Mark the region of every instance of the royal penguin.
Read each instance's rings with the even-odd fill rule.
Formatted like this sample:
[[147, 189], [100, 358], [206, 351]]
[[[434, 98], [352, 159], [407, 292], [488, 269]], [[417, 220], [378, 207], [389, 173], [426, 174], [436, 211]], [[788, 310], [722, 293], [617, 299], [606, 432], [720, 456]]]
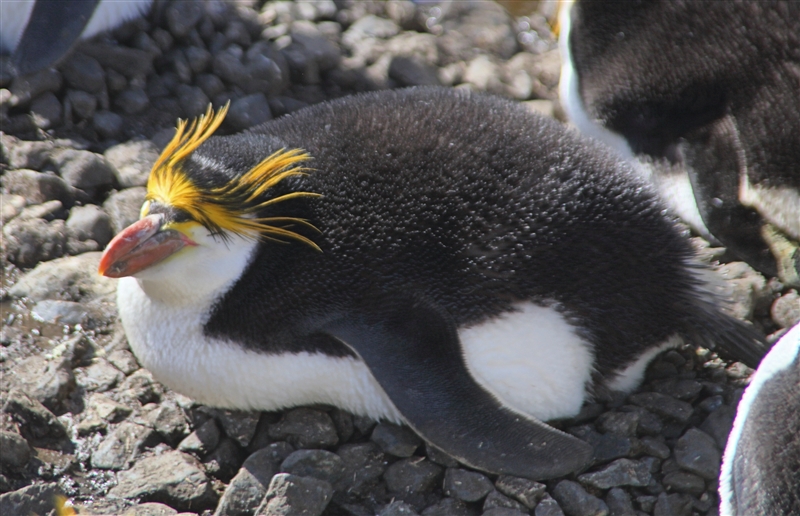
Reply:
[[54, 65], [69, 52], [78, 41], [115, 28], [146, 13], [153, 0], [7, 0], [0, 3], [0, 53], [11, 54], [12, 71], [17, 75], [27, 75]]
[[184, 121], [153, 167], [140, 220], [114, 237], [101, 258], [99, 272], [118, 281], [118, 309], [131, 349], [156, 378], [173, 389], [208, 405], [240, 409], [274, 410], [304, 404], [329, 404], [359, 415], [408, 425], [429, 443], [476, 469], [537, 479], [554, 478], [586, 467], [594, 452], [588, 444], [542, 422], [576, 415], [597, 389], [629, 391], [639, 383], [648, 362], [661, 351], [689, 340], [756, 365], [765, 349], [751, 328], [720, 312], [708, 274], [649, 187], [609, 150], [510, 101], [451, 89], [423, 88], [356, 95], [315, 105], [240, 134], [213, 137], [226, 112], [209, 112], [189, 126]]
[[720, 516], [763, 516], [800, 514], [800, 323], [798, 323], [772, 348], [754, 374], [739, 404], [733, 427], [726, 446], [720, 478]]
[[785, 283], [800, 285], [800, 170], [800, 2], [775, 0], [738, 1], [674, 0], [623, 1], [581, 0], [563, 3], [559, 19], [562, 66], [559, 96], [569, 119], [585, 133], [605, 142], [633, 161], [640, 173], [654, 183], [671, 209], [702, 236], [727, 247], [734, 255], [770, 276], [779, 275]]

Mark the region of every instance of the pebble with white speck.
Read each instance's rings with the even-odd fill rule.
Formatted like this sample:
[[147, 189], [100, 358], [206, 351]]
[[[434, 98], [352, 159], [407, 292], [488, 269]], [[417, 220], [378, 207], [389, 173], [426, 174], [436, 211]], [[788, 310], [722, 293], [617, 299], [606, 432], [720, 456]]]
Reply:
[[468, 502], [475, 502], [482, 499], [494, 489], [494, 487], [489, 479], [484, 475], [479, 473], [458, 468], [448, 468], [445, 473], [443, 488], [444, 493], [449, 496]]
[[703, 431], [691, 427], [677, 442], [674, 451], [676, 461], [681, 468], [689, 472], [694, 473], [706, 479], [712, 480], [717, 478], [721, 461], [721, 454], [714, 439]]
[[273, 476], [266, 496], [263, 502], [256, 512], [255, 516], [320, 516], [325, 509], [333, 496], [333, 489], [329, 483], [319, 479], [302, 477], [283, 473]]
[[412, 431], [408, 427], [396, 425], [388, 423], [379, 423], [373, 430], [370, 439], [377, 444], [386, 453], [403, 458], [411, 457], [417, 449], [422, 444], [422, 440]]
[[534, 516], [564, 516], [564, 513], [557, 501], [548, 495], [545, 495], [535, 508], [534, 512]]
[[297, 448], [309, 449], [314, 448], [324, 448], [336, 445], [338, 441], [338, 437], [334, 423], [327, 413], [317, 410], [306, 408], [299, 408], [290, 411], [285, 414], [282, 420], [269, 426], [268, 434], [271, 438], [277, 440], [286, 440]]

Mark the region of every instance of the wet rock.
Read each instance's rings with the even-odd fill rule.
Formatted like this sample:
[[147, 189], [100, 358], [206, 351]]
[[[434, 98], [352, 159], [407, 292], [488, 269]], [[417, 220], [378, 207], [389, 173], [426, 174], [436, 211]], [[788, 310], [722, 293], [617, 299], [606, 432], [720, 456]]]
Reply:
[[18, 490], [0, 495], [0, 514], [10, 515], [48, 514], [53, 508], [53, 501], [55, 497], [62, 494], [61, 490], [56, 483], [46, 483], [44, 484], [34, 484]]
[[95, 93], [104, 89], [105, 85], [105, 73], [103, 68], [97, 60], [80, 52], [75, 52], [59, 67], [67, 84], [72, 88], [88, 92]]
[[408, 494], [412, 495], [429, 491], [439, 482], [442, 476], [442, 468], [436, 465], [424, 458], [418, 457], [414, 457], [400, 460], [394, 463], [385, 471], [384, 476], [387, 486], [390, 492], [400, 495]]
[[601, 464], [616, 459], [630, 456], [632, 451], [632, 444], [631, 439], [613, 434], [600, 434], [596, 432], [589, 426], [572, 427], [569, 432], [592, 445], [594, 449], [594, 459], [596, 464]]
[[500, 492], [515, 499], [524, 504], [527, 508], [532, 509], [536, 506], [546, 493], [544, 485], [540, 483], [524, 478], [501, 475], [496, 481], [495, 486]]
[[62, 120], [63, 108], [57, 97], [52, 92], [46, 92], [32, 101], [30, 108], [30, 113], [35, 125], [41, 129], [49, 129], [60, 124]]
[[620, 488], [615, 488], [610, 489], [607, 495], [605, 501], [609, 509], [610, 516], [637, 516], [630, 496], [627, 492]]
[[166, 14], [167, 26], [174, 37], [181, 38], [187, 35], [197, 24], [203, 16], [203, 6], [194, 2], [176, 2], [168, 5], [166, 9]]
[[140, 368], [139, 364], [134, 356], [130, 351], [122, 349], [118, 349], [111, 352], [108, 356], [108, 360], [113, 366], [122, 371], [125, 375], [129, 375]]
[[800, 296], [796, 290], [789, 290], [788, 292], [774, 301], [770, 311], [772, 318], [777, 324], [783, 328], [789, 328], [794, 326], [800, 319]]
[[263, 93], [256, 93], [240, 98], [233, 102], [227, 117], [228, 122], [238, 131], [244, 130], [272, 119], [272, 115], [266, 98]]
[[306, 478], [282, 473], [274, 476], [269, 486], [268, 492], [263, 502], [256, 512], [256, 516], [278, 515], [285, 516], [320, 516], [325, 509], [333, 496], [333, 489], [329, 483], [313, 478]]
[[689, 472], [694, 473], [706, 479], [712, 480], [717, 478], [719, 471], [721, 459], [721, 454], [713, 438], [701, 430], [691, 428], [677, 441], [674, 451], [676, 461], [681, 468]]
[[681, 471], [674, 471], [665, 475], [662, 481], [665, 487], [673, 491], [697, 495], [701, 495], [705, 490], [705, 481], [699, 476]]
[[26, 465], [30, 459], [31, 454], [31, 450], [26, 440], [19, 434], [7, 431], [0, 430], [0, 464], [3, 468], [18, 469]]
[[395, 456], [404, 458], [411, 457], [419, 446], [422, 444], [422, 440], [412, 431], [408, 427], [395, 425], [388, 423], [380, 423], [374, 429], [370, 438], [374, 442], [379, 445], [384, 452]]
[[339, 447], [337, 453], [342, 459], [346, 468], [342, 481], [348, 484], [348, 492], [359, 494], [363, 493], [383, 475], [387, 466], [382, 452], [373, 442], [346, 444]]
[[658, 415], [671, 418], [683, 423], [687, 422], [693, 413], [693, 409], [690, 404], [662, 394], [654, 392], [645, 392], [636, 394], [630, 396], [630, 401], [637, 405], [641, 406]]
[[606, 504], [600, 499], [586, 492], [578, 483], [567, 480], [562, 480], [557, 484], [552, 493], [553, 498], [557, 501], [567, 516], [604, 516], [608, 514], [609, 510]]
[[66, 296], [75, 301], [86, 301], [113, 294], [116, 288], [116, 281], [96, 274], [101, 252], [87, 253], [77, 256], [66, 257], [39, 264], [36, 268], [22, 276], [18, 282], [8, 292], [13, 297], [27, 297], [34, 301], [38, 301]]
[[70, 233], [80, 240], [93, 240], [103, 247], [110, 241], [113, 236], [113, 232], [108, 215], [100, 208], [95, 205], [90, 204], [83, 206], [76, 206], [70, 211], [70, 215], [66, 222], [66, 227]]
[[76, 377], [78, 385], [82, 387], [89, 392], [105, 392], [123, 381], [125, 377], [123, 373], [117, 369], [106, 360], [102, 358], [95, 358], [92, 364], [87, 367], [76, 369]]
[[583, 474], [578, 476], [578, 480], [584, 484], [599, 489], [606, 489], [619, 486], [645, 486], [650, 483], [651, 477], [649, 466], [645, 463], [628, 459], [618, 459], [599, 471]]
[[597, 428], [604, 433], [612, 433], [628, 437], [635, 437], [640, 419], [640, 414], [633, 412], [611, 412], [601, 415], [596, 422]]
[[41, 403], [18, 390], [14, 390], [9, 395], [2, 411], [9, 414], [21, 424], [21, 430], [26, 440], [48, 438], [58, 439], [66, 436], [66, 429], [58, 418]]
[[719, 448], [724, 449], [732, 426], [735, 415], [735, 407], [727, 406], [723, 406], [709, 414], [700, 427], [702, 431], [713, 437]]
[[69, 149], [63, 149], [51, 153], [51, 160], [58, 170], [62, 178], [71, 186], [88, 192], [92, 192], [99, 188], [106, 188], [112, 186], [115, 182], [114, 174], [102, 156], [88, 151]]
[[103, 66], [111, 69], [130, 79], [140, 79], [152, 72], [154, 55], [149, 52], [138, 49], [115, 45], [97, 42], [90, 45], [83, 45], [82, 51], [96, 60]]
[[277, 440], [286, 440], [297, 448], [324, 448], [333, 446], [338, 443], [338, 436], [333, 422], [327, 413], [307, 408], [300, 408], [289, 411], [285, 414], [282, 420], [269, 426], [268, 431], [270, 438]]
[[215, 448], [219, 443], [221, 435], [219, 428], [213, 419], [209, 419], [202, 425], [186, 437], [178, 446], [179, 451], [191, 453], [197, 456], [203, 456]]
[[169, 451], [164, 454], [145, 458], [139, 461], [129, 470], [120, 472], [118, 476], [118, 484], [108, 492], [108, 497], [113, 498], [139, 499], [143, 501], [160, 501], [180, 510], [198, 510], [213, 506], [217, 497], [199, 462], [190, 455], [176, 451]]
[[539, 503], [536, 507], [534, 511], [534, 516], [564, 516], [564, 513], [561, 508], [558, 504], [555, 499], [551, 498], [549, 495], [545, 495], [543, 499]]
[[197, 86], [181, 85], [177, 88], [176, 94], [178, 98], [178, 103], [181, 109], [182, 115], [187, 118], [195, 117], [205, 112], [211, 101], [202, 88]]
[[654, 391], [679, 399], [690, 401], [696, 398], [702, 389], [702, 384], [694, 380], [674, 378], [653, 381], [651, 385]]
[[115, 176], [117, 182], [121, 188], [128, 188], [136, 186], [145, 186], [151, 170], [159, 155], [158, 148], [149, 140], [135, 140], [116, 145], [111, 147], [104, 152], [104, 157]]
[[342, 35], [341, 41], [344, 46], [354, 51], [366, 38], [387, 39], [396, 35], [400, 32], [400, 28], [391, 20], [385, 19], [372, 15], [368, 15], [354, 22]]
[[487, 510], [498, 508], [511, 509], [515, 511], [527, 514], [528, 508], [524, 505], [502, 494], [495, 490], [492, 490], [486, 497], [484, 501], [483, 510], [485, 515]]
[[691, 497], [679, 493], [673, 494], [661, 493], [658, 497], [654, 507], [653, 516], [689, 516], [692, 512], [692, 502]]
[[250, 455], [245, 461], [238, 473], [234, 476], [219, 502], [214, 516], [244, 516], [253, 514], [266, 495], [271, 480], [278, 470], [275, 456], [272, 450], [265, 448]]
[[12, 373], [14, 378], [13, 385], [32, 398], [38, 401], [51, 410], [58, 410], [66, 399], [75, 388], [75, 381], [70, 360], [65, 357], [48, 360], [40, 355], [34, 355], [20, 362], [14, 369]]
[[256, 433], [257, 427], [259, 421], [260, 413], [219, 409], [215, 409], [209, 412], [220, 424], [225, 434], [230, 437], [236, 440], [240, 446], [245, 447], [250, 443]]
[[346, 465], [343, 459], [334, 453], [323, 450], [297, 450], [288, 456], [283, 462], [280, 467], [280, 471], [303, 477], [312, 477], [325, 481], [334, 486], [344, 475], [346, 471]]
[[124, 125], [124, 119], [116, 113], [106, 110], [102, 110], [95, 113], [92, 121], [94, 129], [95, 129], [100, 137], [104, 139], [111, 139], [118, 138], [122, 133]]
[[103, 210], [109, 215], [114, 233], [117, 233], [139, 219], [140, 210], [146, 195], [146, 189], [143, 187], [133, 187], [111, 194], [107, 200], [103, 203]]
[[495, 488], [491, 482], [485, 475], [475, 472], [465, 470], [458, 468], [448, 468], [445, 473], [443, 488], [444, 494], [466, 502], [474, 502], [483, 498]]
[[315, 24], [305, 21], [300, 21], [292, 24], [290, 34], [293, 43], [302, 47], [303, 51], [315, 61], [320, 71], [326, 71], [335, 68], [339, 62], [340, 58], [340, 52], [338, 47], [330, 42], [319, 30]]
[[39, 263], [52, 260], [63, 256], [67, 242], [67, 231], [63, 220], [54, 220], [49, 222], [39, 218], [31, 218], [19, 216], [4, 226], [3, 233], [5, 240], [5, 249], [8, 260], [20, 267], [26, 268], [33, 267]]
[[474, 516], [475, 512], [468, 508], [466, 504], [462, 501], [447, 497], [443, 499], [435, 505], [432, 505], [423, 510], [422, 515], [425, 516]]
[[442, 466], [449, 467], [459, 467], [459, 462], [443, 451], [436, 448], [428, 443], [425, 443], [425, 455], [433, 462]]
[[96, 468], [118, 470], [129, 467], [137, 457], [145, 448], [154, 446], [158, 441], [157, 433], [151, 428], [130, 422], [122, 422], [109, 434], [105, 438], [91, 454], [91, 465]]
[[394, 501], [383, 508], [378, 514], [378, 516], [417, 516], [418, 514], [414, 507], [402, 501]]

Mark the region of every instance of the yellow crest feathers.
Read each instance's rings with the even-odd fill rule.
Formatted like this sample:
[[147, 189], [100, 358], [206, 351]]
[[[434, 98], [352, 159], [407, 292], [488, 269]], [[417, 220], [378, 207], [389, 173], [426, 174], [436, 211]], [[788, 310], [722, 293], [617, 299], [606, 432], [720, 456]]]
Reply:
[[194, 220], [204, 225], [213, 233], [225, 238], [231, 233], [251, 238], [262, 238], [281, 241], [281, 237], [298, 240], [320, 250], [314, 242], [300, 234], [290, 230], [288, 225], [296, 224], [315, 230], [314, 226], [304, 219], [292, 217], [259, 217], [258, 213], [264, 208], [275, 203], [299, 197], [319, 197], [319, 194], [308, 192], [293, 192], [265, 199], [265, 194], [284, 179], [308, 173], [310, 169], [297, 165], [312, 158], [309, 154], [300, 149], [281, 149], [273, 153], [246, 172], [230, 180], [221, 186], [201, 187], [188, 176], [183, 167], [184, 160], [214, 133], [223, 121], [228, 109], [227, 104], [215, 115], [210, 105], [205, 114], [196, 119], [187, 127], [187, 121], [180, 119], [175, 135], [157, 160], [148, 179], [146, 200], [164, 204], [186, 212]]

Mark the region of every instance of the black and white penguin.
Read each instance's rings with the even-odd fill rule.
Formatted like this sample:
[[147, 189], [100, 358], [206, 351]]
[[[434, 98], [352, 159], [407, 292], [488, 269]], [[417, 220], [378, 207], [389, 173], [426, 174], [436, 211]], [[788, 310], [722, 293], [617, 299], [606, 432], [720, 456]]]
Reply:
[[785, 282], [800, 284], [800, 253], [797, 249], [800, 238], [800, 6], [800, 2], [773, 0], [734, 1], [676, 0], [623, 1], [581, 0], [565, 3], [560, 14], [562, 66], [560, 96], [569, 119], [583, 132], [609, 144], [634, 162], [639, 172], [654, 183], [671, 209], [707, 239], [719, 241], [744, 260], [769, 275], [779, 274]]
[[100, 273], [119, 280], [119, 312], [132, 350], [156, 378], [175, 390], [212, 406], [268, 410], [313, 403], [331, 404], [357, 414], [409, 425], [425, 440], [477, 469], [544, 480], [584, 468], [592, 458], [591, 446], [541, 422], [575, 415], [596, 389], [632, 390], [641, 380], [647, 363], [659, 352], [684, 342], [706, 343], [755, 366], [765, 350], [750, 328], [719, 311], [704, 269], [651, 191], [610, 151], [510, 101], [446, 89], [424, 88], [359, 95], [319, 104], [241, 134], [212, 137], [226, 112], [208, 113], [187, 129], [184, 122], [153, 168], [141, 219], [115, 237], [102, 256]]
[[80, 39], [87, 39], [102, 32], [115, 28], [130, 20], [142, 15], [150, 8], [151, 0], [14, 0], [0, 2], [0, 53], [10, 54], [15, 74], [25, 75], [47, 68], [66, 55]]
[[739, 404], [735, 421], [726, 448], [720, 478], [720, 516], [763, 516], [800, 514], [800, 322], [772, 348], [755, 373]]

